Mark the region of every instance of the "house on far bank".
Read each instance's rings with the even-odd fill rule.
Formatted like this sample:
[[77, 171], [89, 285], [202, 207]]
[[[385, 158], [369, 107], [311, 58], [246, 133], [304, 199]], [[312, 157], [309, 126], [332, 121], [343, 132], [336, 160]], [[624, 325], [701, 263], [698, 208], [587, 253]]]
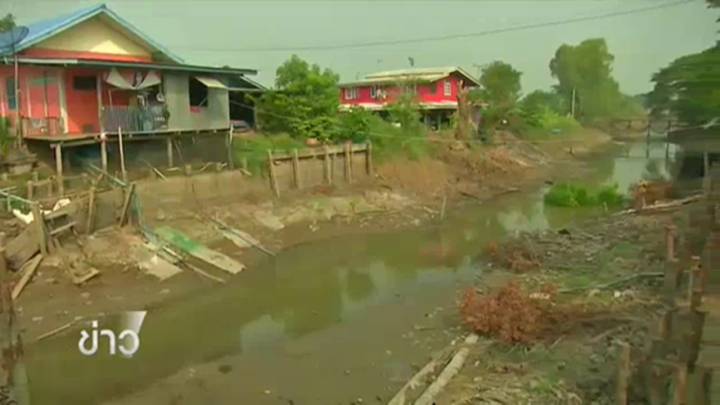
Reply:
[[5, 117], [18, 129], [25, 142], [33, 146], [44, 145], [56, 150], [55, 159], [61, 159], [61, 147], [102, 144], [104, 158], [106, 143], [117, 143], [119, 131], [128, 140], [166, 140], [170, 151], [172, 142], [188, 135], [229, 132], [234, 121], [245, 121], [244, 125], [253, 126], [255, 119], [254, 108], [246, 94], [264, 91], [263, 87], [247, 77], [258, 73], [253, 69], [190, 65], [151, 38], [103, 4], [53, 19], [28, 25], [29, 33], [12, 49], [0, 49], [0, 117]]
[[355, 107], [361, 107], [371, 111], [385, 112], [390, 104], [397, 100], [401, 95], [408, 93], [415, 95], [426, 124], [437, 126], [449, 121], [450, 117], [458, 108], [457, 96], [460, 88], [478, 87], [480, 82], [460, 67], [452, 67], [424, 68], [414, 68], [381, 72], [369, 74], [360, 80], [340, 84], [340, 108], [345, 110]]

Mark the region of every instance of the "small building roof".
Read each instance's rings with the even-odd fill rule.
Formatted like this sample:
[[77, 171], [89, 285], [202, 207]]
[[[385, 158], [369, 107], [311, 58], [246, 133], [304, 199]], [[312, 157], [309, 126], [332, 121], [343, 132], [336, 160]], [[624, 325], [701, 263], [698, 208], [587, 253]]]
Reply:
[[392, 83], [418, 81], [433, 82], [444, 78], [454, 73], [458, 73], [462, 75], [474, 85], [481, 85], [476, 79], [462, 68], [455, 66], [449, 66], [447, 67], [421, 68], [413, 68], [385, 71], [373, 73], [365, 75], [364, 79], [340, 84], [341, 87]]
[[149, 37], [140, 30], [118, 15], [104, 4], [100, 4], [89, 8], [82, 9], [70, 14], [56, 18], [41, 21], [28, 25], [29, 32], [27, 36], [15, 47], [15, 51], [21, 51], [90, 19], [97, 16], [101, 16], [104, 20], [122, 28], [126, 32], [136, 40], [145, 44], [154, 51], [159, 53], [166, 57], [170, 62], [179, 63], [183, 63], [183, 59]]

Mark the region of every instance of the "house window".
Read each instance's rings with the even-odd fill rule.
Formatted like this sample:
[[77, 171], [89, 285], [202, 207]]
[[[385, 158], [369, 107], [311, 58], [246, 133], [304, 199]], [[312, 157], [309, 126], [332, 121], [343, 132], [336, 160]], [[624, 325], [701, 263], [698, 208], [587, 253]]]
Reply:
[[348, 100], [353, 100], [358, 98], [358, 89], [354, 87], [350, 88], [346, 88], [345, 91], [345, 99]]
[[6, 79], [6, 100], [7, 98], [8, 109], [13, 110], [17, 109], [17, 103], [15, 91], [15, 79], [11, 77]]
[[95, 91], [97, 84], [97, 78], [94, 76], [73, 76], [73, 89], [79, 91]]
[[196, 79], [191, 77], [189, 80], [189, 91], [190, 107], [208, 107], [208, 88], [202, 83]]
[[404, 93], [413, 95], [417, 94], [417, 86], [414, 84], [410, 84], [412, 85], [405, 85], [404, 88]]
[[450, 80], [445, 80], [443, 84], [444, 87], [443, 92], [444, 96], [451, 96], [452, 94], [452, 84]]
[[380, 98], [381, 94], [381, 90], [376, 86], [372, 86], [371, 89], [371, 97], [372, 99], [376, 99]]

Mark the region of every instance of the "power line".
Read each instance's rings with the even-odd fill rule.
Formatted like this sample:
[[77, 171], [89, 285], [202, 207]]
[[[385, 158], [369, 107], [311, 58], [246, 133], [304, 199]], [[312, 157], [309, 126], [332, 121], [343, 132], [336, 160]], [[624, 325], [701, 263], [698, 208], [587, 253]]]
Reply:
[[302, 51], [319, 51], [371, 47], [390, 45], [413, 44], [458, 39], [479, 37], [504, 33], [583, 22], [617, 17], [638, 14], [692, 3], [698, 0], [681, 0], [623, 11], [618, 11], [595, 15], [570, 18], [547, 22], [524, 24], [469, 33], [463, 33], [395, 40], [371, 41], [341, 44], [321, 45], [312, 45], [289, 47], [256, 47], [222, 48], [177, 46], [171, 46], [177, 48], [214, 52], [230, 51], [247, 52], [279, 52]]

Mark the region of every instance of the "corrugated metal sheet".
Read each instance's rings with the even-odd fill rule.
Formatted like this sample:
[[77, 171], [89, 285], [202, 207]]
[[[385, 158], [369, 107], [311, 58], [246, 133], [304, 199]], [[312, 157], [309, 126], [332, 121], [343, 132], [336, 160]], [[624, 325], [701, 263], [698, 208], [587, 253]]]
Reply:
[[195, 80], [196, 79], [202, 83], [207, 87], [209, 88], [222, 89], [227, 89], [227, 87], [221, 82], [217, 79], [204, 76], [195, 76]]

